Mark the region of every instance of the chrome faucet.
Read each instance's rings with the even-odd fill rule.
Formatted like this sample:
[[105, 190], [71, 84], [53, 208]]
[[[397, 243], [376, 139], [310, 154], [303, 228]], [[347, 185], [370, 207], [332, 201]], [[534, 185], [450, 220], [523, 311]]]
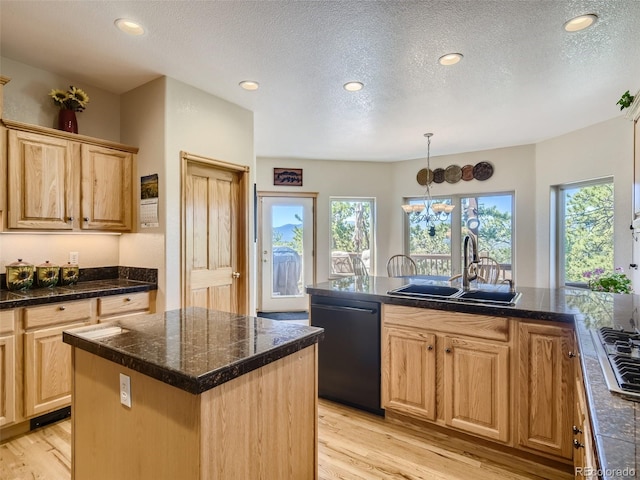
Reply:
[[[477, 242], [474, 235], [467, 235], [464, 237], [463, 250], [464, 262], [462, 275], [463, 285], [463, 290], [468, 292], [470, 288], [469, 282], [477, 279], [477, 271], [478, 257]], [[469, 274], [469, 267], [474, 264], [476, 265], [475, 274]], [[471, 248], [471, 252], [469, 252], [469, 245]]]

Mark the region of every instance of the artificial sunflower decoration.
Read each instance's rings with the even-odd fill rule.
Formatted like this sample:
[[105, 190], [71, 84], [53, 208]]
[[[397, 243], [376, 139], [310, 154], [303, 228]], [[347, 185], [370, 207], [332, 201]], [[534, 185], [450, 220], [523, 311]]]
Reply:
[[65, 91], [58, 89], [52, 89], [48, 95], [53, 99], [54, 103], [62, 109], [66, 109], [80, 112], [84, 110], [89, 102], [89, 96], [81, 89], [74, 86], [70, 86], [69, 90]]

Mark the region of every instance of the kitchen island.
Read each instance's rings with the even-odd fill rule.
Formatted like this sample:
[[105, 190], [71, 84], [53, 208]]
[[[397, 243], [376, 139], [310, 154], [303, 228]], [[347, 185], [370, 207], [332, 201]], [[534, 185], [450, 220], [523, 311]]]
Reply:
[[[497, 446], [521, 446], [526, 451], [532, 451], [531, 444], [537, 447], [544, 457], [544, 442], [535, 445], [535, 435], [523, 435], [522, 430], [535, 415], [523, 402], [529, 401], [524, 393], [536, 395], [536, 391], [523, 389], [527, 372], [523, 368], [523, 359], [551, 357], [554, 341], [561, 345], [572, 338], [545, 339], [539, 332], [548, 327], [575, 332], [575, 346], [579, 355], [571, 360], [579, 368], [568, 368], [573, 378], [566, 378], [549, 398], [549, 409], [561, 392], [573, 390], [571, 386], [581, 374], [586, 394], [587, 414], [593, 429], [599, 472], [604, 479], [638, 478], [638, 458], [637, 447], [640, 443], [638, 424], [639, 403], [609, 391], [598, 357], [592, 333], [603, 327], [633, 331], [639, 323], [638, 312], [639, 296], [599, 293], [577, 288], [548, 289], [523, 287], [516, 289], [522, 294], [515, 306], [493, 306], [462, 302], [403, 298], [387, 294], [392, 290], [411, 282], [411, 278], [363, 277], [347, 277], [308, 286], [307, 291], [313, 298], [317, 296], [381, 302], [384, 319], [390, 320], [386, 342], [396, 340], [399, 346], [424, 345], [423, 352], [433, 345], [435, 366], [444, 364], [444, 369], [455, 373], [450, 359], [457, 359], [454, 348], [468, 338], [479, 336], [476, 344], [489, 345], [495, 350], [483, 352], [483, 357], [474, 357], [508, 376], [507, 382], [512, 382], [516, 388], [496, 414], [497, 422], [495, 431], [480, 432], [480, 437], [489, 438], [493, 433]], [[446, 410], [459, 399], [446, 388], [447, 375], [438, 373], [438, 380], [444, 378], [445, 386], [436, 386], [445, 392], [433, 401], [444, 404], [445, 413], [442, 420], [438, 417], [439, 411], [431, 412], [434, 425], [475, 432], [466, 424], [456, 423], [455, 412], [448, 418]], [[416, 326], [426, 331], [420, 338], [415, 335], [403, 344], [403, 337], [392, 334], [416, 331]], [[420, 406], [423, 417], [433, 403], [421, 405], [400, 405], [406, 409]], [[562, 413], [572, 422], [573, 400]], [[494, 394], [502, 395], [500, 388], [504, 383], [497, 374]], [[503, 345], [511, 350], [510, 360], [505, 362], [502, 353]], [[541, 350], [524, 353], [523, 345], [536, 346]], [[582, 448], [581, 438], [569, 451], [580, 452]], [[434, 368], [429, 357], [422, 357], [427, 369]], [[390, 380], [384, 376], [385, 365], [383, 360], [383, 385]], [[472, 384], [473, 379], [462, 378], [463, 383]], [[475, 316], [481, 320], [475, 326], [472, 321]], [[476, 332], [464, 331], [469, 324]], [[506, 420], [499, 412], [508, 412]], [[550, 430], [539, 434], [556, 434]], [[472, 371], [473, 362], [465, 367]], [[535, 340], [528, 344], [524, 337]], [[574, 357], [576, 352], [563, 352]], [[475, 344], [470, 341], [463, 348]], [[397, 375], [386, 375], [393, 380]], [[557, 454], [548, 457], [562, 458]], [[544, 375], [538, 379], [544, 383]]]
[[[73, 479], [111, 479], [115, 478], [204, 480], [225, 478], [300, 479], [317, 479], [317, 386], [316, 347], [323, 334], [322, 329], [297, 325], [285, 325], [276, 321], [197, 308], [187, 308], [148, 316], [142, 319], [117, 321], [63, 332], [63, 340], [73, 347], [72, 464]], [[122, 397], [121, 378], [129, 382], [130, 391]]]

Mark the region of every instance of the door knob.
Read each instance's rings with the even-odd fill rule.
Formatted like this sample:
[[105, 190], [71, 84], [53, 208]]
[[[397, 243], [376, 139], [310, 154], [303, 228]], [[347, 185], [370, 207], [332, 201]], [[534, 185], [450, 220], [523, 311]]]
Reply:
[[232, 277], [237, 279], [238, 278], [240, 277], [240, 273], [238, 272], [233, 272], [232, 275]]

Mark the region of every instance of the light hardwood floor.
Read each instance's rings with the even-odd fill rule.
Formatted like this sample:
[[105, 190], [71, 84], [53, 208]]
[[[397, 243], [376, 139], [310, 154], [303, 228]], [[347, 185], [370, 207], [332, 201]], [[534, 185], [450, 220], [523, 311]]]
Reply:
[[[419, 432], [386, 422], [382, 418], [322, 400], [319, 405], [319, 480], [374, 480], [393, 479], [416, 480], [426, 479], [461, 480], [510, 480], [533, 479], [563, 480], [573, 478], [569, 474], [517, 458], [505, 459], [491, 454], [482, 456], [483, 449], [474, 444], [433, 432]], [[71, 420], [65, 420], [0, 444], [0, 478], [4, 480], [69, 480], [71, 460]], [[241, 479], [219, 479], [224, 480], [245, 480]]]

